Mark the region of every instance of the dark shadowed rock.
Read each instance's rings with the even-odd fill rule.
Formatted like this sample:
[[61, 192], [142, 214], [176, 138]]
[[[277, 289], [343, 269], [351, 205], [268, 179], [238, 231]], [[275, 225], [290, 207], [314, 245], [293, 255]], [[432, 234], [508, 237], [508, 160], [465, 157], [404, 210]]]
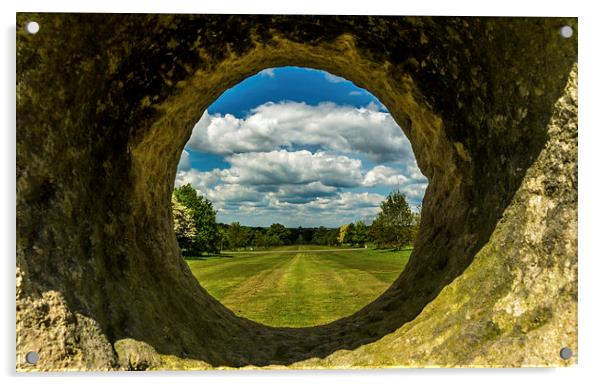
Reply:
[[[567, 23], [577, 32], [576, 18], [515, 18], [163, 15], [17, 14], [17, 365], [19, 370], [115, 369], [118, 360], [110, 344], [133, 369], [155, 364], [153, 349], [162, 357], [162, 368], [193, 368], [283, 365], [298, 367], [435, 366], [546, 366], [574, 364], [577, 354], [577, 35], [565, 40], [558, 30]], [[409, 138], [421, 170], [430, 181], [423, 203], [422, 227], [409, 264], [393, 285], [379, 298], [355, 314], [327, 325], [301, 329], [271, 328], [236, 316], [201, 288], [182, 259], [172, 228], [170, 200], [178, 159], [200, 114], [224, 91], [261, 69], [285, 65], [319, 68], [344, 77], [369, 90], [383, 102]], [[40, 23], [40, 32], [30, 36], [23, 27], [29, 19]], [[20, 359], [35, 349], [41, 361], [33, 367]], [[576, 354], [564, 362], [557, 352], [566, 345]], [[119, 346], [130, 339], [142, 342], [119, 353]]]

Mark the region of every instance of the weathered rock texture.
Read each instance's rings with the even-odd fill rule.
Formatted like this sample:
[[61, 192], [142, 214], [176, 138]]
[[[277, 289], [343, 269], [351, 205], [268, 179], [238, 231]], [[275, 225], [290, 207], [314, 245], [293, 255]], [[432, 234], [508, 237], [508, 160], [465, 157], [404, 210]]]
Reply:
[[140, 371], [155, 368], [161, 365], [161, 358], [154, 348], [143, 342], [130, 339], [123, 339], [115, 342], [114, 347], [118, 357], [121, 368], [131, 370]]
[[[17, 369], [21, 370], [195, 368], [288, 365], [295, 367], [432, 366], [548, 366], [575, 363], [561, 360], [557, 351], [565, 345], [577, 352], [577, 257], [576, 253], [577, 163], [577, 38], [562, 39], [558, 28], [567, 24], [577, 29], [576, 19], [286, 16], [18, 14], [17, 24]], [[323, 326], [299, 329], [271, 328], [236, 316], [201, 288], [180, 256], [171, 226], [170, 197], [179, 156], [201, 112], [227, 88], [264, 68], [286, 65], [320, 68], [346, 78], [376, 95], [388, 108], [411, 141], [420, 168], [430, 181], [424, 200], [422, 229], [409, 264], [388, 291], [356, 314]], [[22, 25], [32, 19], [41, 25], [40, 33], [28, 36]], [[36, 367], [25, 364], [23, 356], [33, 349], [41, 355]]]

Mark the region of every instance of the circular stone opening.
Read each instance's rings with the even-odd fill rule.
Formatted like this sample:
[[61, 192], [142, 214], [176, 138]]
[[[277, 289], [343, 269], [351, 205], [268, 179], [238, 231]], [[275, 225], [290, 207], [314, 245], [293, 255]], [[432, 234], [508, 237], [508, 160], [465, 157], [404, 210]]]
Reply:
[[[301, 367], [339, 367], [381, 365], [551, 365], [563, 363], [557, 349], [569, 345], [577, 354], [576, 323], [576, 237], [577, 39], [563, 39], [558, 32], [562, 25], [578, 26], [576, 19], [226, 15], [169, 15], [17, 14], [17, 357], [35, 350], [42, 357], [35, 369], [114, 369], [119, 361], [142, 369], [155, 360], [134, 361], [160, 353], [164, 368], [188, 367], [191, 359], [205, 367], [283, 364]], [[182, 258], [174, 232], [170, 202], [181, 153], [202, 113], [222, 92], [261, 70], [288, 65], [321, 69], [350, 80], [377, 96], [408, 137], [420, 168], [429, 181], [423, 201], [421, 225], [410, 260], [401, 274], [381, 296], [354, 314], [324, 325], [302, 328], [270, 327], [236, 315], [202, 288]], [[31, 19], [52, 27], [52, 38], [39, 39], [22, 28]], [[538, 293], [527, 297], [529, 283], [536, 283]]]
[[374, 95], [347, 80], [324, 71], [297, 67], [278, 67], [264, 70], [224, 92], [204, 113], [193, 129], [179, 162], [172, 204], [176, 237], [185, 258], [194, 275], [208, 292], [237, 315], [271, 326], [306, 327], [329, 323], [358, 311], [378, 297], [393, 283], [407, 263], [418, 231], [421, 205], [427, 181], [418, 168], [410, 143], [385, 107]]
[[[166, 328], [163, 321], [156, 322], [156, 337], [147, 331], [143, 333], [162, 354], [184, 354], [215, 365], [241, 366], [249, 365], [289, 364], [311, 358], [323, 357], [339, 350], [352, 350], [380, 339], [416, 317], [437, 294], [466, 268], [476, 252], [488, 238], [497, 219], [495, 211], [488, 212], [490, 222], [466, 220], [478, 211], [468, 211], [476, 201], [467, 198], [467, 187], [463, 182], [471, 171], [470, 154], [461, 142], [452, 143], [446, 135], [442, 119], [436, 114], [409, 73], [394, 70], [358, 53], [353, 36], [343, 34], [334, 40], [315, 45], [305, 42], [281, 41], [222, 62], [214, 68], [197, 70], [172, 96], [161, 104], [160, 114], [145, 131], [131, 151], [134, 159], [134, 173], [145, 225], [160, 236], [150, 242], [145, 236], [137, 245], [146, 256], [155, 256], [158, 265], [143, 264], [145, 269], [149, 269], [159, 292], [173, 292], [169, 299], [170, 325]], [[351, 315], [323, 325], [299, 328], [272, 327], [238, 316], [210, 295], [198, 282], [181, 256], [173, 230], [170, 204], [179, 161], [196, 123], [202, 118], [202, 114], [223, 92], [260, 71], [283, 66], [293, 66], [319, 69], [349, 80], [376, 96], [386, 107], [408, 138], [420, 169], [430, 182], [424, 195], [420, 228], [408, 263], [397, 279], [379, 297]], [[169, 330], [169, 341], [157, 337], [165, 334]], [[129, 332], [117, 335], [132, 337], [132, 326]], [[333, 50], [340, 51], [340, 55], [332, 55]], [[169, 301], [162, 297], [157, 302]]]

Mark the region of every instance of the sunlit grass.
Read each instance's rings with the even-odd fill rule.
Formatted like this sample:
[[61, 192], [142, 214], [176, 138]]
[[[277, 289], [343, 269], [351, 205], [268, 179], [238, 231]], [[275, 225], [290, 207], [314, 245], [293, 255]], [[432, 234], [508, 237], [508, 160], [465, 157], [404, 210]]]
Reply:
[[[375, 299], [389, 287], [405, 266], [412, 249], [399, 251], [367, 249], [349, 250], [310, 245], [281, 247], [276, 250], [230, 254], [187, 260], [192, 272], [209, 293], [238, 315], [272, 326], [302, 327], [323, 324], [354, 313]], [[328, 250], [320, 252], [304, 251], [317, 249]], [[273, 251], [285, 251], [281, 254]]]

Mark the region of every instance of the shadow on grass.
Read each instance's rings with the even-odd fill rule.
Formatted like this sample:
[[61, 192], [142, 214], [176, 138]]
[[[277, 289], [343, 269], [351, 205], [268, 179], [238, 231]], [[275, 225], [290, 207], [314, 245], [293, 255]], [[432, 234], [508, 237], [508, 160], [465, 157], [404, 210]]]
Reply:
[[206, 260], [224, 258], [234, 258], [234, 256], [233, 255], [223, 254], [207, 254], [203, 255], [186, 255], [182, 257], [186, 260]]
[[414, 247], [412, 246], [405, 246], [407, 247], [397, 248], [374, 248], [373, 250], [377, 251], [386, 252], [395, 253], [403, 251], [412, 251]]

